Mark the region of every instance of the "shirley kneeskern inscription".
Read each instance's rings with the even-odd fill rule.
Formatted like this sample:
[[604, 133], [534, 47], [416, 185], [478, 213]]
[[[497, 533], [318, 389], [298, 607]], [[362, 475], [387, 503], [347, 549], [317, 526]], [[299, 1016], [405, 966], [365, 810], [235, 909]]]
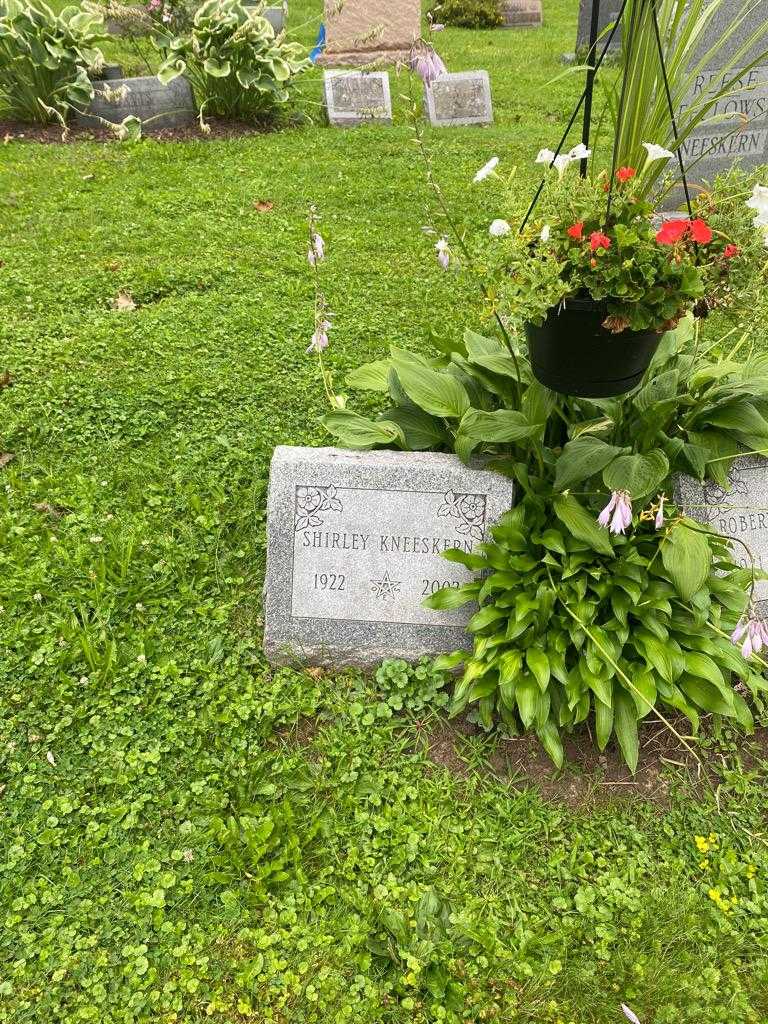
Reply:
[[444, 587], [458, 587], [474, 577], [465, 567], [440, 557], [452, 547], [469, 553], [489, 535], [490, 526], [513, 505], [513, 483], [498, 474], [467, 468], [453, 456], [428, 453], [365, 452], [282, 447], [276, 450], [270, 479], [268, 573], [265, 593], [266, 615], [265, 647], [272, 660], [299, 660], [310, 663], [371, 665], [388, 656], [413, 657], [447, 650], [466, 643], [465, 625], [471, 610], [444, 612], [423, 608], [424, 598]]

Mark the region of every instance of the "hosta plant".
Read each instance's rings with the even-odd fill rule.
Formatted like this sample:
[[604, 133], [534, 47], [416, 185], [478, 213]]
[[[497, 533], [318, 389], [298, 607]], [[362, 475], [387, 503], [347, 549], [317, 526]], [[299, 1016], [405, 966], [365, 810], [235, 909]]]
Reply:
[[93, 87], [89, 79], [89, 71], [98, 71], [105, 61], [98, 44], [104, 39], [103, 20], [97, 12], [69, 5], [57, 14], [41, 0], [31, 3], [23, 3], [18, 0], [8, 0], [0, 10], [0, 106], [12, 117], [25, 122], [44, 123], [52, 120], [65, 121], [72, 108], [82, 109], [93, 98]]
[[196, 11], [190, 32], [179, 36], [158, 38], [158, 43], [167, 55], [157, 75], [166, 84], [183, 73], [190, 81], [203, 119], [205, 115], [255, 122], [272, 119], [281, 105], [289, 100], [289, 90], [296, 76], [310, 66], [302, 46], [276, 37], [270, 22], [259, 13], [264, 8], [245, 8], [236, 0], [208, 0]]

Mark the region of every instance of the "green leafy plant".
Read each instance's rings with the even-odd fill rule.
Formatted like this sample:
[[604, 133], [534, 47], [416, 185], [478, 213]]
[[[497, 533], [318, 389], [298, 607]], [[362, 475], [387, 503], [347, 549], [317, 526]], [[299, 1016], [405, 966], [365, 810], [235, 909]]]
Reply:
[[353, 712], [360, 716], [363, 725], [371, 724], [378, 719], [388, 719], [398, 712], [404, 711], [418, 713], [447, 706], [451, 700], [446, 689], [448, 678], [447, 672], [436, 669], [433, 661], [423, 657], [414, 665], [400, 659], [385, 659], [377, 670], [373, 681], [361, 678], [354, 694], [356, 698], [351, 705]]
[[[628, 81], [623, 114], [619, 119], [619, 85], [608, 89], [608, 106], [614, 130], [610, 142], [616, 134], [618, 165], [638, 166], [643, 157], [643, 141], [660, 142], [674, 151], [681, 147], [685, 156], [689, 136], [702, 127], [714, 128], [717, 135], [726, 138], [743, 128], [743, 120], [754, 103], [748, 97], [741, 113], [722, 113], [723, 101], [754, 86], [754, 73], [767, 57], [764, 25], [756, 4], [744, 2], [738, 12], [725, 0], [658, 0], [654, 5], [646, 0], [628, 0], [623, 22], [625, 42], [632, 28], [633, 46], [623, 45], [621, 63]], [[675, 143], [652, 15], [654, 7], [658, 18], [659, 32], [678, 135]], [[641, 185], [646, 195], [652, 193], [665, 169], [658, 163], [648, 168]], [[685, 158], [690, 171], [706, 152], [695, 159]], [[709, 72], [717, 67], [716, 80]], [[712, 139], [713, 148], [719, 144], [719, 139]], [[700, 87], [704, 77], [708, 86]]]
[[430, 12], [435, 22], [447, 24], [453, 26], [474, 29], [490, 29], [498, 27], [504, 23], [498, 0], [441, 0], [430, 8]]
[[69, 5], [57, 14], [41, 0], [27, 4], [14, 0], [8, 0], [0, 17], [0, 104], [11, 117], [27, 122], [46, 123], [51, 120], [65, 121], [73, 107], [82, 108], [93, 98], [93, 87], [89, 79], [89, 70], [97, 71], [105, 62], [98, 45], [104, 38], [103, 20], [96, 12]]
[[261, 122], [273, 119], [281, 105], [286, 103], [295, 76], [310, 66], [301, 45], [276, 38], [272, 24], [259, 13], [264, 7], [247, 9], [237, 0], [207, 0], [196, 12], [191, 30], [186, 34], [175, 37], [158, 37], [158, 43], [166, 55], [157, 75], [166, 84], [182, 74], [189, 78], [200, 110], [201, 124], [206, 114], [224, 118]]

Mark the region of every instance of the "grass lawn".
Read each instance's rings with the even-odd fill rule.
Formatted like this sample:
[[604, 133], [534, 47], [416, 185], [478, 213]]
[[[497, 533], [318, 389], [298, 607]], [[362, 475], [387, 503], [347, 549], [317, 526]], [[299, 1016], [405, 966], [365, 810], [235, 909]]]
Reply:
[[[436, 221], [404, 113], [407, 80], [393, 81], [397, 112], [393, 128], [338, 131], [321, 124], [319, 74], [304, 79], [298, 105], [316, 118], [311, 126], [226, 142], [47, 145], [13, 143], [0, 148], [0, 372], [10, 370], [14, 385], [0, 390], [0, 451], [15, 454], [0, 478], [0, 1022], [24, 1022], [352, 1022], [500, 1021], [533, 1024], [611, 1024], [625, 1001], [645, 1024], [764, 1024], [768, 1019], [768, 873], [762, 745], [724, 735], [708, 740], [716, 796], [672, 764], [651, 791], [601, 789], [601, 776], [573, 766], [546, 799], [527, 779], [492, 770], [509, 746], [499, 739], [458, 735], [454, 757], [436, 760], [430, 738], [448, 729], [434, 709], [386, 718], [376, 713], [376, 685], [354, 676], [268, 668], [260, 649], [267, 474], [275, 444], [322, 444], [323, 392], [306, 346], [312, 331], [312, 285], [305, 258], [306, 208], [316, 202], [329, 251], [324, 287], [336, 317], [329, 360], [340, 385], [347, 370], [394, 344], [417, 347], [476, 322], [475, 295], [441, 273], [421, 226]], [[439, 46], [452, 70], [486, 67], [491, 74], [497, 123], [492, 128], [426, 131], [439, 174], [467, 229], [483, 234], [504, 209], [494, 188], [471, 186], [472, 174], [493, 154], [518, 167], [522, 191], [535, 180], [532, 156], [555, 140], [579, 88], [558, 60], [575, 42], [576, 0], [545, 0], [546, 28], [529, 32], [444, 32]], [[293, 0], [291, 21], [303, 41], [313, 40], [318, 0]], [[137, 303], [133, 312], [111, 309], [121, 290]]]

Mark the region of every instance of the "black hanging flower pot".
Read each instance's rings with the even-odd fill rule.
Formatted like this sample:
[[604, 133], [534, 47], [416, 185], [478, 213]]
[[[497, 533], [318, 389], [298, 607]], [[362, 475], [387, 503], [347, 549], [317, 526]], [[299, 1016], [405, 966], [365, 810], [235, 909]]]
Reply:
[[538, 381], [555, 392], [581, 397], [610, 397], [625, 394], [637, 386], [648, 368], [663, 335], [653, 331], [639, 332], [627, 330], [614, 334], [602, 325], [607, 315], [606, 308], [590, 298], [572, 298], [549, 310], [546, 320], [540, 327], [528, 322], [525, 327], [533, 373]]

